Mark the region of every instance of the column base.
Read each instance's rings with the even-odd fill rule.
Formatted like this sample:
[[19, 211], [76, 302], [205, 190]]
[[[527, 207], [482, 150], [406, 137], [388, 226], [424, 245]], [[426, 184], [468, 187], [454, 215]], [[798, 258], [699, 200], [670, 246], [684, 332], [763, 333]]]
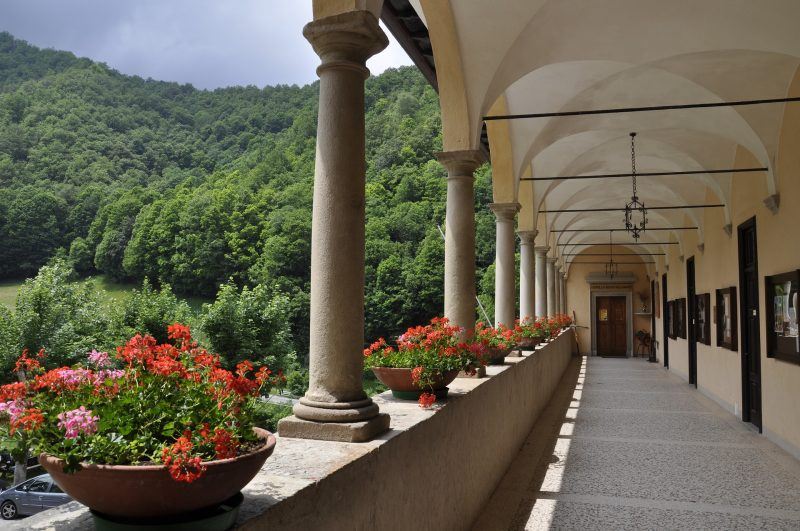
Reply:
[[390, 424], [390, 418], [388, 414], [380, 413], [378, 415], [365, 421], [353, 422], [320, 422], [305, 420], [293, 415], [280, 420], [278, 424], [279, 437], [298, 438], [342, 442], [365, 442], [373, 439], [389, 430]]
[[323, 402], [310, 399], [304, 395], [293, 408], [293, 413], [300, 418], [310, 421], [328, 423], [328, 422], [341, 423], [345, 422], [354, 423], [368, 420], [379, 414], [379, 407], [369, 398], [348, 402]]

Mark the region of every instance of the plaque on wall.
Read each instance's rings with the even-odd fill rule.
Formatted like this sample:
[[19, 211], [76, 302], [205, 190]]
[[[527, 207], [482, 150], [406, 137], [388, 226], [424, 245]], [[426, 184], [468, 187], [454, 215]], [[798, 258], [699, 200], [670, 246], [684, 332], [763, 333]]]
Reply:
[[697, 341], [706, 345], [711, 345], [710, 332], [710, 293], [696, 295], [696, 301], [695, 303], [696, 313], [695, 332]]
[[800, 287], [800, 269], [791, 272], [765, 277], [767, 340], [767, 356], [800, 365], [800, 334], [798, 334], [798, 303]]
[[738, 350], [738, 322], [736, 292], [736, 287], [729, 287], [722, 289], [716, 289], [716, 314], [717, 346], [736, 351]]

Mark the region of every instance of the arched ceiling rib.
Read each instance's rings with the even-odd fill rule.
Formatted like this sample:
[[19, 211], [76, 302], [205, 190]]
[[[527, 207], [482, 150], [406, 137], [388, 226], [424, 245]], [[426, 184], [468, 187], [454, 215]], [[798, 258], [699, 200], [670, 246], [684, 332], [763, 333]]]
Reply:
[[[609, 225], [603, 224], [611, 222], [608, 217], [594, 218], [574, 216], [564, 222], [560, 229], [568, 229], [574, 232], [562, 232], [554, 233], [553, 244], [557, 247], [562, 243], [578, 243], [586, 241], [602, 241], [608, 239], [609, 235], [607, 231], [595, 231], [599, 228], [616, 227], [620, 223], [618, 218], [615, 224]], [[667, 231], [650, 231], [643, 234], [642, 241], [668, 241], [677, 242], [678, 246], [663, 246], [662, 248], [665, 253], [676, 247], [680, 255], [684, 250], [683, 240], [681, 236], [682, 231], [675, 230]], [[613, 233], [613, 243], [635, 244], [630, 236], [618, 231]], [[662, 224], [665, 218], [662, 214], [657, 214], [656, 220]], [[592, 231], [583, 231], [579, 229], [592, 229]]]
[[[629, 136], [621, 131], [585, 131], [550, 145], [540, 156], [534, 175], [590, 175], [604, 172], [611, 168], [630, 168]], [[719, 202], [727, 205], [730, 191], [719, 184], [727, 178], [721, 175], [705, 175], [662, 178], [641, 177], [638, 181], [638, 189], [644, 200], [672, 195], [675, 199], [674, 204], [702, 204], [705, 199], [705, 188], [696, 186], [699, 181], [710, 188]], [[657, 131], [652, 137], [639, 138], [637, 144], [637, 166], [639, 171], [700, 171], [708, 167], [708, 162], [697, 160], [672, 146], [668, 141], [671, 137], [680, 136], [692, 137], [688, 131]], [[566, 202], [583, 190], [600, 192], [605, 196], [611, 195], [619, 199], [615, 205], [621, 206], [624, 199], [630, 196], [631, 181], [628, 177], [615, 179], [544, 181], [536, 182], [534, 205], [537, 212], [542, 209], [542, 203], [547, 199], [549, 208], [565, 208]], [[729, 166], [735, 153], [731, 152], [717, 167]], [[727, 222], [731, 216], [727, 206], [724, 213]]]
[[[438, 1], [449, 1], [463, 69], [464, 91], [473, 144], [479, 142], [481, 118], [502, 95], [509, 114], [741, 100], [784, 97], [800, 62], [800, 41], [797, 37], [800, 3], [795, 0], [702, 0], [506, 0], [499, 4], [477, 0], [411, 0], [419, 12]], [[773, 170], [784, 104], [710, 109], [515, 120], [508, 123], [515, 180], [528, 171], [535, 177], [625, 172], [630, 168], [628, 132], [637, 131], [638, 171], [699, 171], [734, 167], [737, 149], [746, 149], [768, 173], [734, 177], [738, 178], [766, 178], [768, 194], [777, 193]], [[535, 181], [533, 203], [536, 211], [580, 205], [591, 207], [622, 205], [630, 196], [630, 179]], [[704, 203], [709, 189], [720, 203], [729, 204], [732, 174], [700, 174], [693, 176], [639, 179], [640, 195], [648, 205]], [[549, 228], [596, 226], [614, 220], [613, 226], [620, 226], [620, 213], [548, 214], [542, 222]], [[677, 225], [688, 216], [703, 232], [701, 212], [686, 210], [649, 212], [651, 219]], [[725, 222], [730, 222], [730, 211], [725, 209]], [[680, 233], [670, 235], [681, 242]]]
[[465, 77], [473, 90], [470, 96], [470, 108], [477, 118], [488, 109], [496, 98], [521, 77], [546, 65], [575, 61], [599, 60], [641, 65], [676, 56], [722, 50], [751, 50], [800, 57], [800, 41], [796, 37], [796, 22], [800, 17], [800, 4], [794, 0], [772, 0], [767, 3], [748, 0], [670, 0], [621, 0], [586, 2], [582, 0], [506, 0], [502, 9], [489, 2], [453, 2], [464, 54], [481, 53], [465, 65]]

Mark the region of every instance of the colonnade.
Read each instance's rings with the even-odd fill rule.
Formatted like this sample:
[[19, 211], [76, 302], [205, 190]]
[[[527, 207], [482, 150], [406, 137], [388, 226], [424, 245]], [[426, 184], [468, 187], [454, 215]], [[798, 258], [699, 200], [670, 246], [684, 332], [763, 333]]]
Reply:
[[[309, 388], [293, 409], [294, 415], [279, 422], [281, 436], [354, 442], [372, 439], [389, 428], [389, 419], [364, 392], [362, 383], [364, 334], [365, 219], [365, 135], [364, 82], [368, 75], [366, 60], [389, 44], [374, 14], [368, 11], [351, 11], [315, 20], [306, 26], [303, 32], [322, 61], [317, 70], [320, 80], [317, 140], [312, 221], [311, 258]], [[485, 161], [480, 150], [450, 151], [439, 153], [437, 159], [447, 171], [447, 190], [445, 244], [444, 315], [467, 331], [474, 329], [476, 310], [474, 172]], [[561, 313], [564, 307], [564, 275], [556, 267], [556, 259], [547, 255], [549, 247], [535, 246], [536, 231], [520, 231], [521, 274], [520, 285], [521, 319]], [[496, 244], [495, 325], [513, 326], [516, 317], [515, 280], [516, 245], [514, 223], [520, 205], [515, 202], [489, 205], [496, 217]]]

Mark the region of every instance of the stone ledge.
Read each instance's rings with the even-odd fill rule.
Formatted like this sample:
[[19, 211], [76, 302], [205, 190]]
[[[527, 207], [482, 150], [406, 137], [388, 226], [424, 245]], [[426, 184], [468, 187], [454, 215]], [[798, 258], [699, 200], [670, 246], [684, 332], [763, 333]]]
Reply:
[[[389, 392], [374, 397], [382, 412], [390, 415], [392, 429], [372, 441], [361, 443], [338, 442], [280, 437], [274, 453], [256, 477], [243, 491], [245, 498], [237, 524], [242, 528], [353, 530], [358, 529], [408, 529], [408, 515], [414, 514], [415, 527], [421, 529], [467, 529], [491, 495], [553, 393], [570, 359], [575, 344], [571, 330], [533, 351], [523, 351], [522, 358], [506, 358], [507, 365], [487, 367], [487, 378], [458, 378], [451, 384], [449, 397], [432, 410], [422, 410], [416, 402], [394, 399]], [[74, 502], [11, 524], [10, 529], [42, 530], [93, 529], [88, 509]]]

